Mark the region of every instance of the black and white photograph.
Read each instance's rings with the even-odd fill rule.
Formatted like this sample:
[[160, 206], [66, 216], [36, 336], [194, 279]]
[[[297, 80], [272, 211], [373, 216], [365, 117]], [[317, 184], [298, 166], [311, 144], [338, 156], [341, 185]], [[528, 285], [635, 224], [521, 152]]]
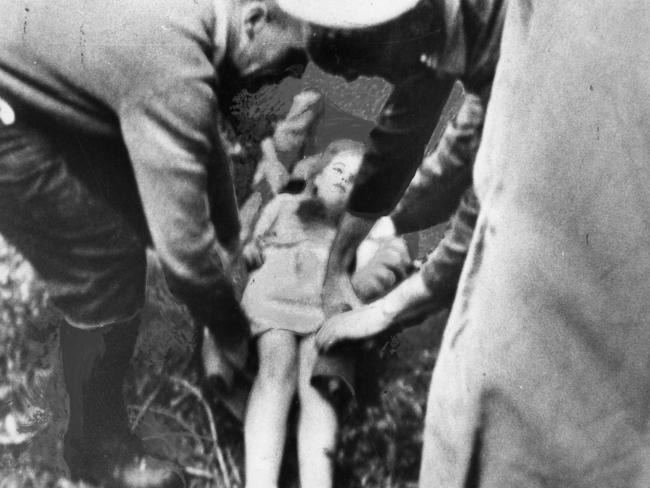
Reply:
[[0, 0], [0, 488], [650, 488], [650, 1], [641, 0]]

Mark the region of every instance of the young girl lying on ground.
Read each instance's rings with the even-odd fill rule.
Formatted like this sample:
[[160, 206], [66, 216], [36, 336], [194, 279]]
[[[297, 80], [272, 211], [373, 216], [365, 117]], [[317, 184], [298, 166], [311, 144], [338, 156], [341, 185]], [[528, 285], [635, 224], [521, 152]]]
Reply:
[[259, 369], [250, 397], [245, 421], [246, 483], [248, 488], [277, 486], [287, 429], [288, 414], [296, 392], [300, 405], [298, 428], [298, 446], [300, 485], [311, 488], [332, 487], [333, 466], [331, 456], [335, 446], [337, 429], [337, 416], [332, 404], [311, 384], [312, 372], [318, 356], [314, 341], [314, 334], [325, 319], [321, 306], [322, 283], [330, 248], [363, 156], [363, 145], [349, 141], [337, 141], [323, 153], [323, 169], [310, 179], [304, 191], [298, 195], [280, 194], [266, 206], [256, 225], [252, 241], [244, 248], [244, 257], [251, 267], [259, 267], [250, 277], [241, 303], [251, 321], [252, 334], [257, 338]]

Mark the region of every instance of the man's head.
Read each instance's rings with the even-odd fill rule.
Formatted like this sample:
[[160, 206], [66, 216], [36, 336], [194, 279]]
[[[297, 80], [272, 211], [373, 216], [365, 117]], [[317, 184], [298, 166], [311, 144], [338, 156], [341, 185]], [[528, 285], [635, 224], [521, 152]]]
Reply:
[[311, 59], [325, 71], [352, 80], [359, 76], [379, 76], [393, 83], [421, 68], [420, 54], [441, 42], [441, 38], [444, 33], [443, 16], [440, 11], [442, 2], [427, 0], [361, 0], [354, 2], [335, 0], [324, 7], [315, 0], [278, 0], [279, 5], [292, 15], [308, 23], [306, 48]]
[[277, 82], [287, 76], [301, 76], [307, 63], [304, 28], [303, 23], [289, 16], [278, 7], [274, 0], [231, 0], [233, 7], [231, 13], [228, 52], [229, 61], [243, 85], [248, 88], [254, 90], [267, 83]]

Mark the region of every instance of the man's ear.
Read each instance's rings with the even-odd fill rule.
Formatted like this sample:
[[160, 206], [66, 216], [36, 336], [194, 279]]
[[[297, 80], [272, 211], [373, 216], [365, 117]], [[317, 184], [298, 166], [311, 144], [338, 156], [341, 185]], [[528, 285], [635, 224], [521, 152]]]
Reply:
[[249, 39], [254, 37], [257, 32], [265, 25], [268, 19], [268, 7], [264, 1], [254, 1], [246, 2], [243, 6], [243, 17], [244, 31]]

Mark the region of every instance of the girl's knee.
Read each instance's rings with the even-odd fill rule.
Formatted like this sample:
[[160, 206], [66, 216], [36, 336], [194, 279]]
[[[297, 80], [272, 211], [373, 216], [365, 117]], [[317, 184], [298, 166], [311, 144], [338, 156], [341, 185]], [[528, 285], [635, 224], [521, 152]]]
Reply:
[[258, 373], [258, 378], [262, 385], [275, 387], [280, 386], [284, 387], [288, 385], [295, 385], [297, 382], [297, 370], [295, 361], [291, 362], [284, 360], [280, 360], [275, 364], [271, 363], [261, 364]]
[[294, 385], [297, 381], [298, 368], [297, 355], [297, 344], [294, 336], [289, 334], [284, 331], [269, 331], [261, 336], [258, 340], [259, 361], [260, 359], [258, 377], [261, 382], [266, 385], [284, 385], [290, 383]]

